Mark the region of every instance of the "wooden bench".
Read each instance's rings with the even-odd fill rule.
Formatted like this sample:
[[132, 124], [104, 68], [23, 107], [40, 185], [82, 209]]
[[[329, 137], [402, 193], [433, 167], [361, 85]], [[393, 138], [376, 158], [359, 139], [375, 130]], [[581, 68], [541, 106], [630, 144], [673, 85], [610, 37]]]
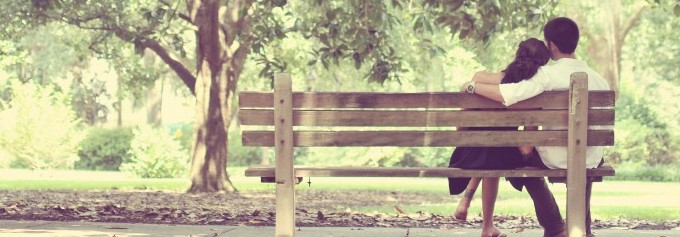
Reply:
[[[254, 167], [246, 170], [246, 176], [260, 177], [264, 180], [274, 180], [276, 184], [276, 236], [294, 236], [295, 226], [294, 186], [297, 177], [312, 176], [373, 177], [548, 177], [553, 180], [560, 179], [567, 182], [567, 227], [570, 236], [584, 236], [585, 226], [585, 188], [588, 177], [599, 182], [602, 176], [613, 176], [615, 171], [609, 166], [593, 169], [585, 169], [585, 146], [610, 146], [614, 144], [614, 129], [598, 130], [589, 130], [588, 125], [613, 125], [615, 97], [613, 91], [588, 91], [586, 73], [573, 73], [571, 77], [571, 87], [569, 91], [545, 92], [533, 98], [516, 104], [505, 110], [505, 106], [480, 96], [461, 93], [365, 93], [291, 92], [291, 77], [287, 74], [276, 74], [274, 92], [240, 92], [239, 97], [239, 117], [243, 130], [242, 141], [245, 146], [275, 147], [275, 167]], [[397, 167], [293, 167], [293, 147], [355, 147], [378, 146], [415, 147], [449, 147], [464, 146], [517, 146], [521, 145], [544, 146], [568, 146], [568, 169], [539, 170], [535, 169], [500, 170], [466, 170], [444, 167], [401, 168]], [[551, 131], [456, 131], [455, 127], [495, 127], [500, 126], [566, 126], [569, 130]]]

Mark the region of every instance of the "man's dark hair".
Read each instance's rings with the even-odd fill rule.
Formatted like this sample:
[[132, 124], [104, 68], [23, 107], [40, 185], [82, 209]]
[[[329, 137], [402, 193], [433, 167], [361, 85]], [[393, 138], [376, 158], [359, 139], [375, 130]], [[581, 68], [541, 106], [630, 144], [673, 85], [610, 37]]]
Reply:
[[564, 17], [559, 17], [551, 20], [545, 25], [543, 31], [545, 40], [554, 44], [558, 47], [559, 51], [566, 54], [570, 54], [574, 53], [578, 43], [579, 37], [579, 30], [577, 24], [572, 20], [568, 18]]

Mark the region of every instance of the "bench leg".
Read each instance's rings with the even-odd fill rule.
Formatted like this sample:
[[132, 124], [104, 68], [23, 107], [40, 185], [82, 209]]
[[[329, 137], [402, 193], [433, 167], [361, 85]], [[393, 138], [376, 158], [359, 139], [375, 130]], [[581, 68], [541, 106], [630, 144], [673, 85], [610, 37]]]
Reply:
[[276, 183], [276, 222], [275, 233], [276, 237], [293, 237], [295, 229], [295, 206], [294, 201], [295, 197], [294, 188], [294, 183], [291, 179], [285, 181], [281, 183]]
[[276, 237], [293, 237], [295, 229], [295, 208], [294, 177], [293, 146], [294, 142], [293, 138], [292, 115], [292, 86], [291, 79], [289, 74], [284, 73], [275, 75], [274, 108], [274, 114], [277, 122], [275, 126], [275, 139], [276, 143], [275, 147], [276, 169], [275, 175], [276, 183], [276, 222], [275, 233]]
[[567, 182], [567, 228], [568, 236], [573, 237], [581, 237], [586, 236], [586, 186], [585, 177], [578, 181], [583, 181], [581, 182]]

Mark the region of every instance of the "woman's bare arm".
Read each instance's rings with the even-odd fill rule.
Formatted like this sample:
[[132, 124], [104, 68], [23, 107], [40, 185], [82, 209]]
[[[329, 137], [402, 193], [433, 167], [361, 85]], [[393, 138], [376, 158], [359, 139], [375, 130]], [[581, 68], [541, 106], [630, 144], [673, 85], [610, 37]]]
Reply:
[[500, 84], [505, 73], [501, 72], [495, 73], [483, 71], [479, 71], [474, 74], [472, 80], [478, 83], [492, 84], [496, 85]]

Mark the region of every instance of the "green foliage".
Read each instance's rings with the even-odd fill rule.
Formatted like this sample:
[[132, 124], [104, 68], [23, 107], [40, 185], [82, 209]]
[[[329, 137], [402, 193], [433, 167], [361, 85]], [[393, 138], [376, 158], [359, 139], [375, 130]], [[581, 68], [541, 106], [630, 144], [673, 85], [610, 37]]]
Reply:
[[[488, 41], [491, 35], [520, 27], [538, 27], [553, 13], [549, 10], [556, 2], [550, 1], [523, 0], [501, 5], [498, 1], [479, 1], [475, 2], [459, 1], [414, 1], [404, 5], [398, 1], [389, 2], [378, 0], [371, 1], [314, 1], [291, 2], [283, 15], [296, 16], [298, 17], [280, 17], [282, 22], [294, 22], [289, 30], [284, 28], [283, 32], [290, 31], [298, 32], [306, 38], [315, 38], [318, 43], [310, 53], [312, 57], [308, 64], [313, 65], [319, 62], [328, 70], [331, 64], [336, 64], [344, 60], [352, 62], [356, 69], [361, 69], [363, 64], [368, 64], [368, 72], [364, 75], [370, 81], [382, 83], [389, 79], [401, 80], [400, 74], [408, 70], [403, 64], [404, 57], [399, 53], [402, 49], [398, 43], [404, 38], [403, 31], [395, 32], [401, 29], [411, 29], [411, 33], [417, 35], [426, 35], [445, 28], [449, 36], [457, 35], [459, 39], [469, 39], [473, 41]], [[445, 50], [435, 44], [430, 44], [425, 37], [419, 42], [428, 48], [424, 51], [434, 54]], [[270, 70], [269, 62], [276, 61], [262, 56], [261, 63], [266, 66], [263, 71]], [[270, 44], [254, 42], [255, 52], [262, 52], [263, 45]], [[264, 76], [272, 73], [263, 73]]]
[[115, 128], [111, 129], [99, 128], [94, 128], [89, 131], [87, 136], [81, 143], [81, 147], [78, 153], [79, 159], [75, 164], [75, 169], [102, 170], [109, 170], [113, 171], [118, 170], [122, 162], [129, 159], [128, 157], [131, 149], [131, 142], [133, 135], [131, 128]]
[[163, 129], [157, 129], [146, 126], [141, 126], [134, 130], [134, 137], [131, 142], [131, 148], [129, 156], [129, 160], [125, 160], [120, 167], [121, 171], [129, 173], [141, 178], [174, 178], [183, 176], [186, 172], [189, 162], [189, 152], [181, 146], [179, 142], [173, 138], [173, 136]]
[[77, 151], [79, 143], [84, 135], [74, 114], [70, 107], [70, 96], [66, 93], [56, 92], [48, 87], [41, 87], [32, 83], [23, 84], [15, 82], [11, 85], [12, 97], [7, 109], [0, 112], [0, 136], [0, 145], [15, 159], [14, 164], [18, 166], [33, 169], [73, 168], [74, 161], [78, 160]]
[[444, 167], [448, 166], [451, 154], [454, 148], [444, 148], [438, 147], [436, 148], [410, 148], [406, 155], [402, 160], [400, 166], [417, 166], [404, 162], [408, 161], [413, 160], [417, 162], [418, 166], [437, 167]]
[[179, 142], [183, 149], [188, 150], [192, 149], [193, 144], [195, 138], [193, 133], [195, 128], [193, 123], [177, 123], [169, 125], [168, 128], [171, 134], [175, 140], [179, 141]]
[[678, 164], [670, 165], [650, 165], [643, 162], [625, 162], [615, 166], [616, 170], [616, 176], [606, 177], [607, 180], [632, 180], [645, 181], [668, 182], [680, 182], [680, 167]]
[[[116, 71], [125, 91], [130, 93], [134, 99], [140, 99], [142, 91], [150, 86], [158, 77], [160, 69], [146, 65], [140, 56], [145, 54], [145, 39], [157, 40], [162, 51], [164, 45], [169, 45], [167, 53], [177, 53], [184, 58], [188, 55], [184, 47], [185, 38], [189, 35], [187, 22], [178, 20], [177, 8], [187, 9], [180, 1], [175, 1], [170, 5], [164, 1], [114, 1], [110, 0], [100, 1], [59, 1], [41, 0], [39, 1], [21, 1], [3, 6], [5, 13], [2, 17], [13, 20], [0, 22], [0, 27], [5, 29], [6, 35], [0, 34], [0, 39], [11, 39], [17, 41], [26, 41], [24, 47], [32, 50], [36, 61], [51, 61], [55, 63], [39, 63], [35, 65], [21, 63], [17, 66], [33, 68], [40, 74], [52, 75], [54, 71], [46, 70], [52, 68], [58, 69], [57, 73], [63, 73], [75, 66], [86, 64], [82, 62], [90, 59], [91, 54], [99, 58], [108, 60]], [[74, 91], [81, 96], [90, 95], [99, 90], [91, 85], [79, 85], [77, 80]], [[74, 100], [78, 108], [88, 106], [91, 98], [82, 98], [75, 96]], [[38, 4], [34, 2], [51, 2], [48, 4]], [[75, 71], [76, 81], [79, 77]]]
[[295, 160], [296, 164], [303, 165], [321, 165], [344, 166], [364, 166], [387, 167], [445, 167], [448, 163], [453, 148], [410, 148], [388, 147], [338, 147], [336, 148], [314, 147], [312, 148], [302, 149], [296, 148]]
[[29, 1], [4, 1], [0, 10], [0, 37], [10, 39], [14, 39], [22, 37], [24, 32], [38, 25], [44, 22], [33, 19], [29, 17], [34, 13], [33, 8]]
[[626, 162], [639, 163], [650, 165], [665, 165], [677, 163], [680, 152], [680, 141], [673, 131], [669, 129], [667, 122], [662, 120], [660, 116], [650, 108], [654, 103], [644, 98], [636, 98], [630, 93], [626, 91], [622, 91], [619, 95], [616, 109], [617, 119], [615, 127], [616, 133], [616, 139], [614, 148], [608, 148], [606, 159], [613, 163], [622, 163]]
[[[8, 60], [0, 64], [0, 69], [6, 71], [12, 80], [29, 81], [45, 86], [54, 86], [57, 91], [68, 90], [72, 93], [71, 102], [74, 109], [84, 123], [91, 124], [105, 121], [108, 110], [104, 103], [109, 95], [106, 90], [105, 81], [101, 75], [103, 70], [93, 72], [85, 69], [92, 68], [93, 64], [90, 50], [88, 46], [92, 36], [91, 32], [81, 32], [76, 27], [58, 23], [49, 23], [25, 32], [23, 37], [17, 39], [14, 43], [7, 46]], [[2, 45], [0, 51], [4, 51]]]
[[258, 147], [243, 147], [241, 139], [240, 132], [236, 130], [229, 132], [228, 150], [229, 164], [231, 166], [249, 166], [259, 164], [261, 163], [263, 149]]
[[109, 95], [106, 89], [106, 82], [94, 77], [86, 78], [80, 74], [74, 80], [72, 87], [72, 94], [73, 96], [72, 105], [83, 121], [90, 125], [95, 125], [107, 122], [109, 109], [104, 103], [104, 100], [109, 97]]
[[[658, 75], [659, 79], [671, 82], [676, 85], [680, 85], [680, 68], [676, 66], [680, 63], [680, 45], [676, 43], [680, 36], [680, 32], [676, 29], [680, 28], [680, 17], [672, 13], [673, 6], [670, 6], [668, 1], [663, 1], [663, 3], [644, 14], [637, 27], [632, 30], [629, 37], [627, 37], [622, 57], [631, 61], [633, 69], [641, 75], [648, 75], [652, 72]], [[675, 3], [675, 8], [680, 9], [680, 4]]]
[[11, 165], [14, 160], [14, 159], [11, 154], [7, 151], [6, 151], [4, 147], [0, 146], [0, 169], [3, 169], [10, 168]]

